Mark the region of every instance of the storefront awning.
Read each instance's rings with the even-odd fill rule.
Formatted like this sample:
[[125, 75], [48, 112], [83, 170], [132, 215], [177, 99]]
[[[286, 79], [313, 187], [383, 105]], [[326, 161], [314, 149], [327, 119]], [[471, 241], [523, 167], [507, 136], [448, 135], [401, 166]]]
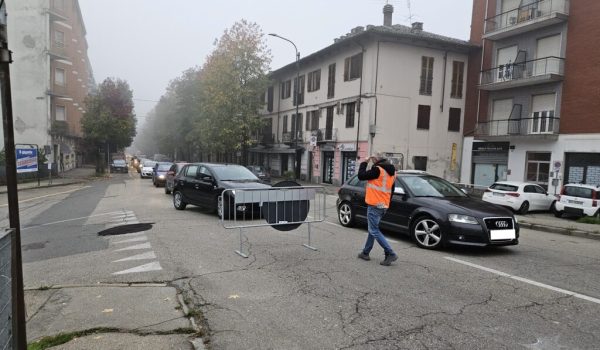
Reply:
[[250, 152], [257, 153], [278, 154], [295, 154], [297, 149], [303, 150], [303, 147], [293, 148], [276, 147], [274, 148], [255, 148], [249, 149]]

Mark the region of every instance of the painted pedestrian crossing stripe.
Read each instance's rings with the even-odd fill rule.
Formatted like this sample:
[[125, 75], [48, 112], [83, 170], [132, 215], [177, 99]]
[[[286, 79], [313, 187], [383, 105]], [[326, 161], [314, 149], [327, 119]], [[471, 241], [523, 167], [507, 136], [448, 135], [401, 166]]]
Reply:
[[[151, 243], [148, 240], [147, 231], [138, 232], [114, 236], [108, 238], [113, 249], [112, 252], [120, 257], [112, 261], [115, 266], [119, 266], [121, 270], [112, 273], [112, 275], [122, 275], [163, 270], [155, 253], [152, 249]], [[110, 222], [104, 225], [108, 228], [139, 223], [134, 211], [126, 211], [113, 215]], [[139, 264], [131, 266], [132, 262]], [[130, 266], [123, 266], [128, 262]]]

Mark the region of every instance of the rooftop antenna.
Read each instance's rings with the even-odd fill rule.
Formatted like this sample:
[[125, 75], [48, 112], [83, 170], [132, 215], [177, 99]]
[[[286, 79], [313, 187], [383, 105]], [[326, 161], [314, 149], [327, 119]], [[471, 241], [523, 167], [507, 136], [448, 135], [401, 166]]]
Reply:
[[417, 16], [413, 16], [411, 8], [411, 1], [409, 0], [407, 0], [407, 4], [408, 14], [407, 20], [409, 21], [409, 24], [412, 24], [414, 17], [416, 17]]

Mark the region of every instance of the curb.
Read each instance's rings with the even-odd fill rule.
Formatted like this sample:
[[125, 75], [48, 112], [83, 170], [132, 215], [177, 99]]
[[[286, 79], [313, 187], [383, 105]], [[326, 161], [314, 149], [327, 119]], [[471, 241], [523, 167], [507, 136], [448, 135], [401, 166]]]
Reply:
[[574, 229], [568, 228], [564, 228], [539, 224], [530, 223], [523, 221], [519, 222], [520, 227], [540, 231], [553, 233], [584, 238], [592, 239], [596, 240], [600, 240], [600, 234], [591, 232]]
[[[77, 181], [61, 183], [53, 184], [49, 184], [31, 187], [27, 187], [17, 188], [18, 191], [24, 191], [28, 190], [45, 188], [56, 187], [69, 186], [67, 185], [79, 184], [87, 182], [86, 180], [77, 180]], [[5, 194], [9, 191], [5, 190], [0, 190], [0, 194]]]

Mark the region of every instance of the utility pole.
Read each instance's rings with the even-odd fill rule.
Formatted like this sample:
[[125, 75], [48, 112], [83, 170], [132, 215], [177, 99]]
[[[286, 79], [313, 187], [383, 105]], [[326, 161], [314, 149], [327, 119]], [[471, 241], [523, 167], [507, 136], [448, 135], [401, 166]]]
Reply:
[[25, 314], [23, 284], [19, 211], [17, 187], [16, 160], [16, 155], [14, 137], [12, 103], [10, 77], [10, 71], [9, 67], [12, 62], [11, 52], [8, 48], [7, 21], [6, 6], [5, 1], [1, 0], [0, 5], [0, 90], [6, 164], [7, 187], [9, 214], [9, 225], [14, 230], [12, 242], [12, 303], [13, 349], [26, 349], [27, 345], [26, 340]]

